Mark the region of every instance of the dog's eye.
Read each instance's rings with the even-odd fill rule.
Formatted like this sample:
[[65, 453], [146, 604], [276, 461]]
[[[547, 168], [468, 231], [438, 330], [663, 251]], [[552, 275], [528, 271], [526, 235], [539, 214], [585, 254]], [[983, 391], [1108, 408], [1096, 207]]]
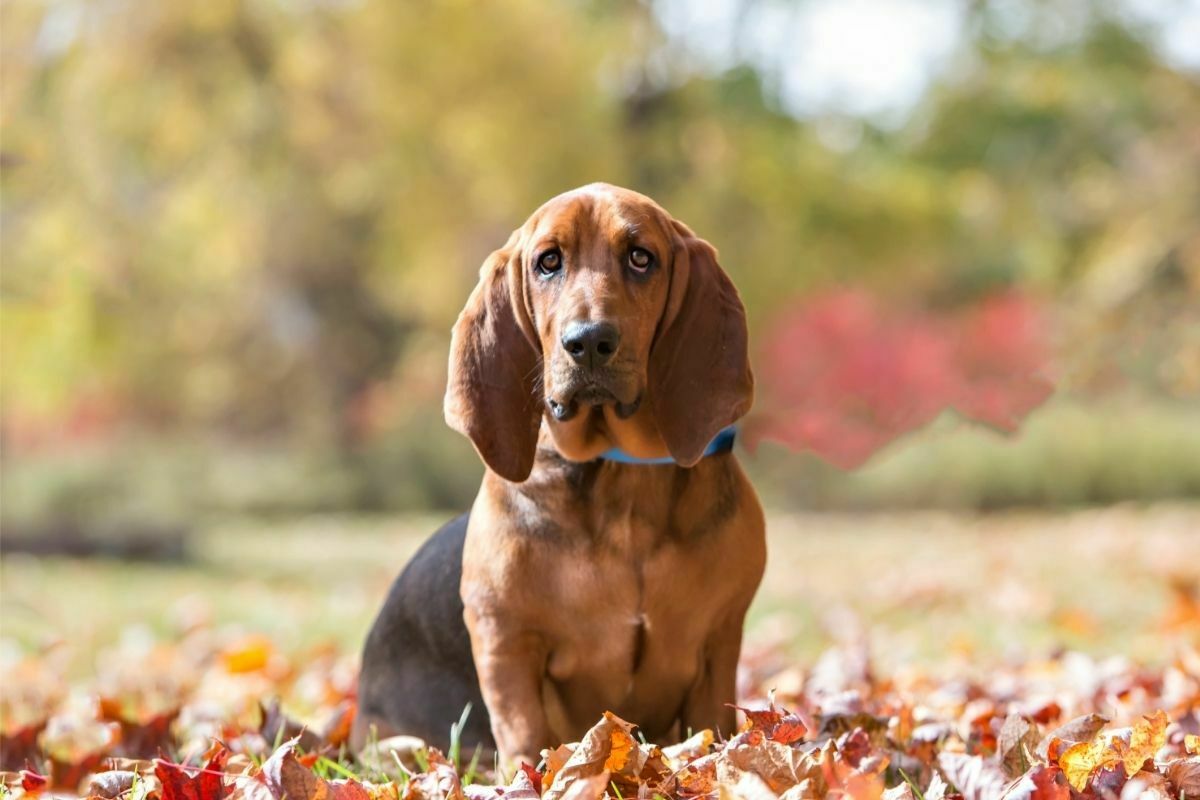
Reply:
[[560, 270], [562, 266], [562, 256], [560, 251], [556, 250], [549, 250], [541, 255], [538, 259], [537, 263], [537, 267], [540, 272], [545, 275], [550, 275]]
[[654, 257], [650, 252], [642, 248], [635, 247], [630, 251], [629, 258], [630, 267], [635, 271], [639, 273], [644, 273], [650, 268], [653, 263]]

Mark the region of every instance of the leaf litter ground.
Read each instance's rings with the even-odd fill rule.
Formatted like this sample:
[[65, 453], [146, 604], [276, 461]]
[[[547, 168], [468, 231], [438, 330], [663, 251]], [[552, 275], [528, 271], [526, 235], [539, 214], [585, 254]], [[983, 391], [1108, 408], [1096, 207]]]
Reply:
[[[12, 600], [58, 602], [66, 615], [52, 626], [66, 638], [0, 652], [0, 740], [5, 795], [78, 796], [127, 800], [571, 800], [685, 798], [768, 800], [775, 798], [1200, 798], [1200, 610], [1195, 583], [1195, 513], [1174, 511], [1150, 515], [1118, 510], [1056, 518], [1063, 534], [1050, 539], [1048, 523], [1005, 522], [1006, 537], [990, 522], [973, 534], [920, 520], [918, 535], [898, 540], [894, 515], [877, 536], [861, 518], [814, 539], [815, 517], [796, 528], [776, 519], [771, 568], [762, 592], [767, 610], [752, 629], [739, 674], [738, 731], [682, 731], [677, 742], [644, 742], [633, 721], [605, 715], [579, 740], [545, 752], [539, 764], [498, 766], [473, 757], [472, 742], [459, 741], [445, 754], [406, 738], [382, 740], [356, 755], [346, 745], [354, 710], [357, 630], [338, 645], [296, 645], [281, 626], [269, 638], [203, 615], [185, 616], [169, 635], [152, 635], [142, 626], [101, 638], [118, 645], [84, 646], [95, 662], [86, 677], [69, 667], [72, 623], [80, 630], [112, 611], [73, 581], [20, 583], [30, 576], [96, 576], [103, 566], [5, 561], [5, 627], [14, 619]], [[1043, 647], [1040, 632], [1018, 651], [1051, 653], [1041, 659], [964, 648], [948, 611], [973, 606], [978, 618], [1051, 619], [1057, 635], [1092, 641], [1089, 652]], [[772, 624], [782, 609], [822, 596], [848, 605], [854, 611], [829, 610], [824, 628], [836, 644], [822, 654], [796, 653], [794, 628]], [[935, 658], [914, 659], [904, 647], [913, 629], [928, 630]], [[355, 562], [320, 574], [320, 580], [362, 579], [365, 567]], [[312, 566], [300, 562], [271, 579], [291, 589]], [[261, 571], [274, 557], [258, 560], [240, 582], [261, 586]], [[374, 550], [363, 563], [384, 563], [376, 580], [383, 586], [392, 567]], [[114, 580], [114, 597], [126, 597], [130, 583]], [[1135, 652], [1137, 657], [1098, 657], [1105, 652]], [[162, 581], [194, 580], [175, 570]], [[353, 618], [369, 618], [369, 608], [355, 606]], [[905, 616], [880, 619], [892, 607]]]

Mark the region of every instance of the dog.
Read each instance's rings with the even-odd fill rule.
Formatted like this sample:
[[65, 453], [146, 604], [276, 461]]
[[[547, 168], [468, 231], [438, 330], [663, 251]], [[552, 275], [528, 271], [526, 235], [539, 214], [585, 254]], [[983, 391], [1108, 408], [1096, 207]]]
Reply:
[[453, 329], [444, 412], [449, 425], [470, 439], [487, 468], [472, 509], [437, 531], [396, 579], [365, 643], [352, 744], [361, 748], [370, 737], [409, 733], [443, 749], [466, 704], [472, 708], [458, 735], [463, 746], [478, 745], [509, 763], [538, 763], [540, 750], [577, 739], [608, 710], [636, 723], [650, 740], [667, 740], [700, 728], [734, 731], [735, 680], [745, 615], [762, 577], [766, 555], [764, 518], [759, 501], [732, 451], [731, 425], [749, 410], [754, 396], [745, 310], [713, 247], [643, 194], [611, 185], [593, 184], [557, 196], [540, 207], [481, 267], [480, 279]]

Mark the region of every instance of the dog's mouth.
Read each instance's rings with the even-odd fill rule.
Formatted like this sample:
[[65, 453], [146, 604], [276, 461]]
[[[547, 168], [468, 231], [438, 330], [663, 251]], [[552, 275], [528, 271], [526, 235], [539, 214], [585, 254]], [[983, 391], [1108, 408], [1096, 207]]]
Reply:
[[558, 421], [565, 422], [576, 416], [582, 407], [594, 408], [612, 405], [619, 419], [626, 419], [632, 416], [640, 406], [642, 396], [639, 391], [628, 401], [623, 401], [614, 390], [594, 383], [588, 383], [572, 391], [560, 394], [558, 398], [551, 396], [546, 397], [546, 406], [553, 418]]

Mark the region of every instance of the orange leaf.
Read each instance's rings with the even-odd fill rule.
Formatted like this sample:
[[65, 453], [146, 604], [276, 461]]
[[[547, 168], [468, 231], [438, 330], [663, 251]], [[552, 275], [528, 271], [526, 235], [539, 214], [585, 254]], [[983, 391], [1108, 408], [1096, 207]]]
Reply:
[[251, 636], [237, 643], [222, 653], [222, 660], [227, 671], [234, 674], [258, 671], [264, 669], [272, 656], [273, 650], [270, 641], [260, 636]]
[[603, 770], [611, 772], [619, 772], [624, 768], [629, 759], [630, 754], [636, 745], [631, 735], [626, 731], [615, 727], [610, 733], [610, 752], [603, 765]]

